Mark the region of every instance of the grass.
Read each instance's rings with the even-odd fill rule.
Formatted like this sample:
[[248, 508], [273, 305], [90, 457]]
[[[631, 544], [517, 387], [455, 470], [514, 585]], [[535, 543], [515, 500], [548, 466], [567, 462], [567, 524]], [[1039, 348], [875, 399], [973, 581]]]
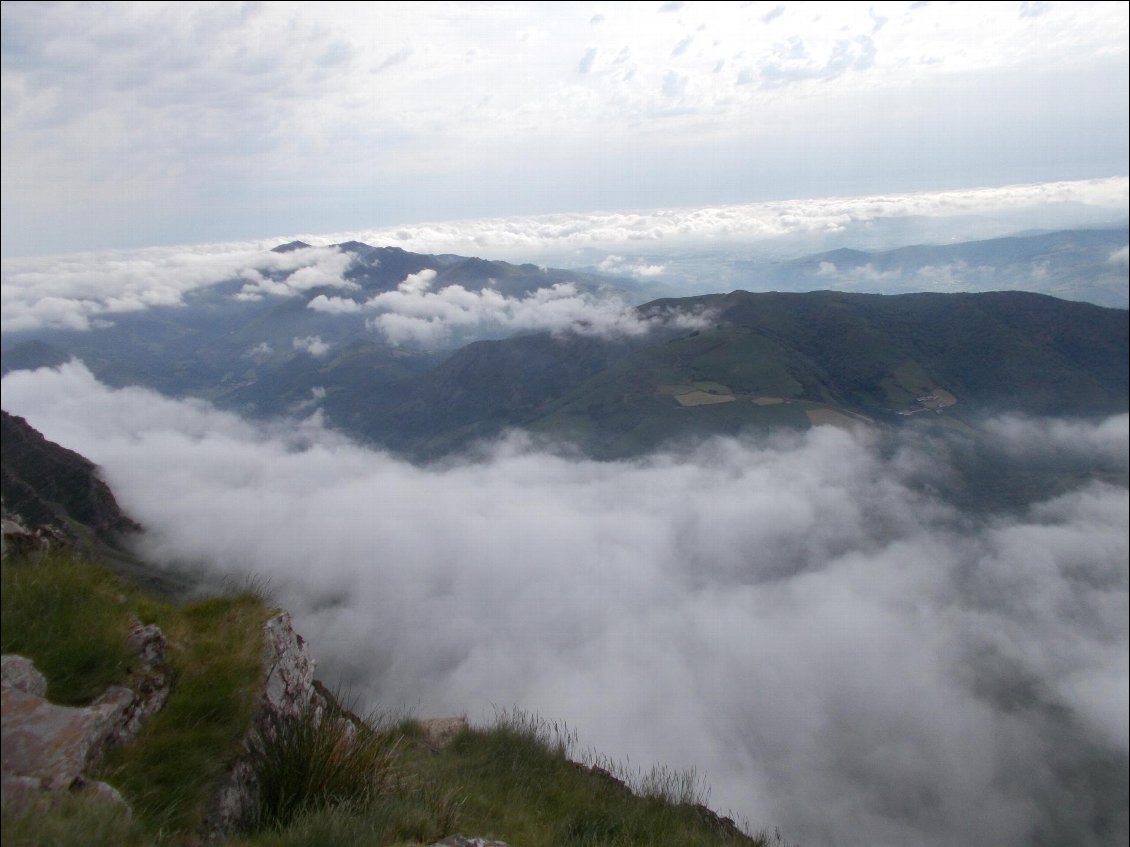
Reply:
[[354, 723], [341, 708], [335, 705], [326, 708], [310, 703], [299, 716], [289, 720], [274, 719], [262, 738], [252, 743], [252, 767], [260, 785], [260, 800], [254, 826], [258, 828], [282, 828], [304, 813], [337, 806], [364, 806], [382, 793], [387, 794], [392, 778], [392, 764], [397, 739], [393, 733], [381, 731], [369, 722]]
[[165, 706], [148, 721], [134, 743], [110, 752], [99, 776], [119, 788], [137, 814], [154, 831], [194, 831], [202, 824], [206, 803], [221, 777], [240, 752], [240, 743], [248, 730], [263, 677], [260, 630], [269, 612], [257, 596], [250, 594], [205, 599], [180, 609], [167, 608], [158, 621], [173, 646], [174, 687]]
[[629, 845], [661, 847], [732, 844], [737, 845], [768, 845], [766, 838], [750, 837], [727, 825], [687, 800], [702, 800], [704, 787], [697, 774], [676, 772], [661, 768], [643, 775], [652, 793], [644, 797], [609, 772], [572, 761], [569, 757], [576, 737], [565, 725], [552, 723], [519, 711], [502, 712], [491, 727], [464, 731], [440, 755], [428, 755], [419, 750], [406, 750], [402, 766], [416, 774], [418, 779], [457, 787], [463, 799], [460, 811], [460, 831], [527, 847], [619, 847]]
[[[260, 805], [245, 831], [226, 842], [237, 847], [401, 847], [431, 843], [456, 833], [500, 840], [523, 847], [697, 847], [701, 845], [771, 845], [766, 836], [750, 837], [703, 807], [709, 791], [698, 773], [658, 767], [647, 771], [589, 756], [584, 763], [572, 761], [576, 732], [520, 710], [499, 711], [490, 727], [464, 730], [436, 753], [415, 721], [357, 720], [335, 703], [271, 725], [266, 739], [251, 745], [251, 761], [261, 785]], [[109, 684], [128, 682], [132, 658], [124, 642], [132, 620], [157, 623], [169, 639], [172, 682], [170, 697], [131, 744], [112, 750], [93, 776], [118, 788], [133, 810], [132, 816], [72, 795], [46, 813], [3, 814], [3, 845], [197, 845], [210, 799], [233, 763], [240, 757], [263, 680], [261, 630], [269, 613], [262, 581], [234, 586], [228, 594], [181, 606], [154, 597], [105, 570], [73, 556], [62, 554], [35, 561], [3, 561], [3, 650], [29, 655], [49, 678], [51, 697], [87, 703]]]
[[130, 621], [129, 588], [110, 571], [67, 555], [54, 553], [43, 558], [12, 563], [6, 560], [2, 569], [0, 603], [0, 647], [4, 654], [18, 654], [31, 658], [48, 680], [48, 698], [59, 704], [77, 706], [88, 704], [110, 685], [126, 681], [133, 656], [126, 642]]
[[128, 683], [135, 656], [125, 642], [133, 620], [159, 624], [169, 641], [172, 689], [165, 706], [146, 723], [138, 737], [130, 744], [110, 751], [96, 777], [117, 787], [132, 807], [137, 823], [151, 835], [195, 829], [202, 821], [206, 801], [235, 755], [248, 728], [263, 676], [260, 631], [268, 611], [257, 592], [248, 590], [179, 607], [143, 591], [108, 570], [63, 550], [42, 557], [6, 558], [0, 570], [2, 577], [2, 652], [29, 656], [48, 680], [48, 700], [65, 705], [87, 705], [110, 685]]
[[6, 808], [0, 820], [0, 841], [8, 847], [137, 847], [149, 843], [142, 828], [123, 807], [108, 804], [82, 794], [65, 795], [47, 814], [33, 812], [22, 814], [9, 814]]

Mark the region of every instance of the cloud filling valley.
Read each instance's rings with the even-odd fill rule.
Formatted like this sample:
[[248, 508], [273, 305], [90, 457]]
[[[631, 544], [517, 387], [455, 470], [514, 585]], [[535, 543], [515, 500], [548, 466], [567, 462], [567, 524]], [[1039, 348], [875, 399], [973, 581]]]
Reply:
[[[50, 438], [97, 461], [124, 509], [147, 528], [142, 548], [153, 560], [201, 568], [215, 577], [265, 577], [312, 645], [324, 678], [341, 682], [371, 706], [409, 707], [423, 717], [466, 712], [476, 722], [511, 704], [571, 724], [588, 745], [613, 758], [697, 768], [712, 785], [711, 804], [799, 843], [893, 845], [1110, 843], [1127, 833], [1128, 673], [1127, 490], [1094, 481], [1013, 515], [967, 515], [910, 482], [943, 459], [907, 439], [893, 443], [828, 427], [756, 440], [719, 439], [633, 461], [599, 462], [546, 451], [517, 434], [466, 457], [420, 467], [349, 441], [312, 419], [253, 424], [202, 403], [100, 385], [80, 363], [55, 370], [13, 373], [3, 380], [4, 405]], [[1126, 473], [1128, 416], [1099, 423], [1000, 419], [987, 428], [997, 450], [1018, 459], [1068, 449]]]

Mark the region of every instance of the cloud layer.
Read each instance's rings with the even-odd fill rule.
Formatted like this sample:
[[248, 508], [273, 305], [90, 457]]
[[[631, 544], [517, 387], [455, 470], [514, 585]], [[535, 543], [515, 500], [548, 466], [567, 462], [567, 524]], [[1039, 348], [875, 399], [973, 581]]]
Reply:
[[464, 339], [511, 334], [516, 331], [545, 331], [607, 337], [639, 336], [656, 327], [701, 328], [708, 324], [708, 315], [676, 312], [643, 316], [619, 298], [597, 296], [583, 291], [571, 283], [559, 283], [535, 290], [521, 297], [509, 297], [489, 287], [471, 291], [460, 285], [451, 285], [432, 291], [432, 284], [437, 275], [434, 270], [426, 269], [418, 273], [408, 275], [395, 290], [381, 293], [362, 303], [348, 298], [319, 295], [307, 304], [310, 309], [330, 314], [372, 313], [365, 326], [380, 333], [392, 344], [410, 343], [430, 348], [447, 345], [456, 336]]
[[250, 301], [270, 295], [289, 296], [311, 287], [326, 286], [348, 289], [355, 286], [341, 277], [352, 257], [328, 245], [278, 254], [270, 250], [276, 243], [265, 245], [236, 243], [77, 254], [67, 256], [4, 260], [0, 272], [0, 300], [3, 312], [0, 328], [7, 332], [47, 327], [81, 330], [106, 326], [116, 314], [138, 311], [157, 306], [179, 306], [185, 293], [232, 279], [244, 282], [236, 297]]
[[1024, 14], [1013, 4], [828, 3], [734, 4], [689, 3], [663, 14], [659, 4], [516, 4], [489, 8], [449, 5], [321, 3], [314, 7], [272, 2], [253, 4], [150, 2], [66, 5], [15, 2], [5, 7], [3, 71], [3, 251], [18, 254], [260, 236], [273, 232], [551, 211], [699, 205], [773, 198], [1070, 179], [1126, 173], [1128, 10], [1120, 3], [1048, 3], [1038, 15]]
[[[78, 254], [57, 257], [5, 258], [0, 266], [3, 331], [56, 327], [84, 329], [111, 319], [115, 313], [180, 303], [185, 292], [233, 278], [245, 281], [238, 296], [248, 300], [270, 295], [284, 296], [322, 285], [347, 290], [352, 286], [342, 276], [351, 258], [329, 246], [350, 240], [426, 253], [447, 253], [526, 262], [551, 257], [554, 261], [599, 264], [608, 272], [632, 274], [643, 279], [662, 276], [663, 266], [653, 261], [623, 258], [622, 254], [672, 255], [684, 250], [763, 247], [781, 239], [845, 235], [866, 240], [868, 229], [886, 223], [903, 226], [916, 221], [915, 237], [927, 241], [985, 237], [988, 217], [1016, 221], [994, 235], [1036, 225], [1045, 228], [1093, 223], [1096, 216], [1123, 217], [1130, 193], [1130, 180], [1122, 178], [953, 191], [828, 198], [681, 209], [477, 219], [315, 235], [301, 234], [301, 239], [318, 247], [277, 254], [269, 249], [297, 237], [282, 235], [263, 241]], [[326, 312], [360, 312], [360, 305], [346, 298], [318, 295], [310, 307]], [[975, 221], [960, 232], [951, 228], [968, 216]], [[923, 286], [945, 284], [923, 278]], [[712, 290], [705, 279], [697, 290]], [[1125, 261], [1118, 252], [1111, 262]]]
[[[802, 843], [892, 845], [1108, 843], [1126, 835], [1128, 530], [1126, 489], [1093, 483], [1015, 516], [966, 516], [912, 487], [908, 480], [945, 453], [911, 444], [878, 446], [831, 428], [760, 442], [716, 440], [689, 452], [618, 463], [580, 461], [540, 452], [516, 437], [471, 460], [421, 468], [366, 450], [326, 431], [316, 422], [255, 426], [196, 402], [175, 402], [138, 389], [106, 390], [79, 365], [12, 375], [3, 382], [5, 405], [52, 438], [97, 460], [126, 510], [148, 527], [146, 550], [157, 559], [193, 564], [214, 574], [268, 576], [329, 673], [374, 703], [412, 706], [425, 715], [466, 712], [476, 720], [509, 703], [570, 721], [586, 744], [612, 756], [700, 769], [713, 785], [712, 802]], [[1100, 424], [1005, 420], [993, 425], [999, 452], [1074, 449], [1126, 469], [1127, 415]], [[1095, 809], [1112, 814], [1113, 831], [1096, 830]]]

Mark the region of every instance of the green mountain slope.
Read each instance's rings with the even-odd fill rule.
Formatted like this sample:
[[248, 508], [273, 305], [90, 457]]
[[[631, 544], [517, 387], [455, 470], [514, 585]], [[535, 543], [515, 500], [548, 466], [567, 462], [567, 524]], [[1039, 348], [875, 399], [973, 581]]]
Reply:
[[756, 294], [737, 290], [729, 294], [657, 301], [640, 308], [642, 312], [705, 310], [712, 317], [708, 328], [691, 332], [658, 332], [631, 342], [535, 335], [469, 345], [420, 378], [382, 392], [341, 390], [327, 410], [335, 422], [372, 440], [427, 457], [512, 426], [569, 439], [599, 456], [627, 456], [676, 438], [778, 426], [804, 428], [816, 423], [842, 423], [861, 418], [897, 424], [927, 413], [969, 420], [1000, 412], [1073, 416], [1105, 415], [1127, 410], [1128, 313], [1029, 293], [866, 295], [829, 292]]

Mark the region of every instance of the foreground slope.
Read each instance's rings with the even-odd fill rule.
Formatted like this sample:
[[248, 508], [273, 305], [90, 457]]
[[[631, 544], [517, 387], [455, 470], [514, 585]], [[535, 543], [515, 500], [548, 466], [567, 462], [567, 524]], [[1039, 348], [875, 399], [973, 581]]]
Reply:
[[[90, 461], [42, 437], [22, 419], [5, 415], [5, 535], [26, 538], [20, 549], [6, 548], [1, 565], [5, 723], [3, 837], [4, 845], [118, 845], [229, 843], [244, 845], [323, 844], [363, 847], [467, 843], [455, 833], [466, 832], [521, 845], [766, 845], [703, 806], [703, 788], [694, 776], [659, 770], [647, 776], [638, 793], [605, 769], [570, 761], [570, 733], [517, 711], [501, 714], [494, 725], [472, 729], [461, 719], [439, 722], [452, 727], [440, 738], [418, 721], [362, 719], [315, 681], [306, 645], [290, 628], [288, 615], [268, 608], [257, 592], [242, 590], [182, 603], [157, 595], [136, 580], [106, 568], [93, 547], [84, 555], [65, 538], [106, 532], [108, 513], [132, 529]], [[134, 696], [148, 705], [139, 727], [102, 727], [111, 697]], [[46, 734], [51, 752], [29, 761], [28, 735]], [[36, 691], [28, 691], [28, 679], [9, 679], [9, 668], [30, 665]], [[48, 719], [7, 720], [30, 703]], [[133, 642], [138, 631], [150, 632], [155, 658]], [[56, 732], [64, 717], [90, 737]], [[73, 748], [76, 759], [62, 774], [55, 759]], [[28, 516], [8, 510], [11, 490]], [[226, 814], [235, 797], [239, 815]]]

